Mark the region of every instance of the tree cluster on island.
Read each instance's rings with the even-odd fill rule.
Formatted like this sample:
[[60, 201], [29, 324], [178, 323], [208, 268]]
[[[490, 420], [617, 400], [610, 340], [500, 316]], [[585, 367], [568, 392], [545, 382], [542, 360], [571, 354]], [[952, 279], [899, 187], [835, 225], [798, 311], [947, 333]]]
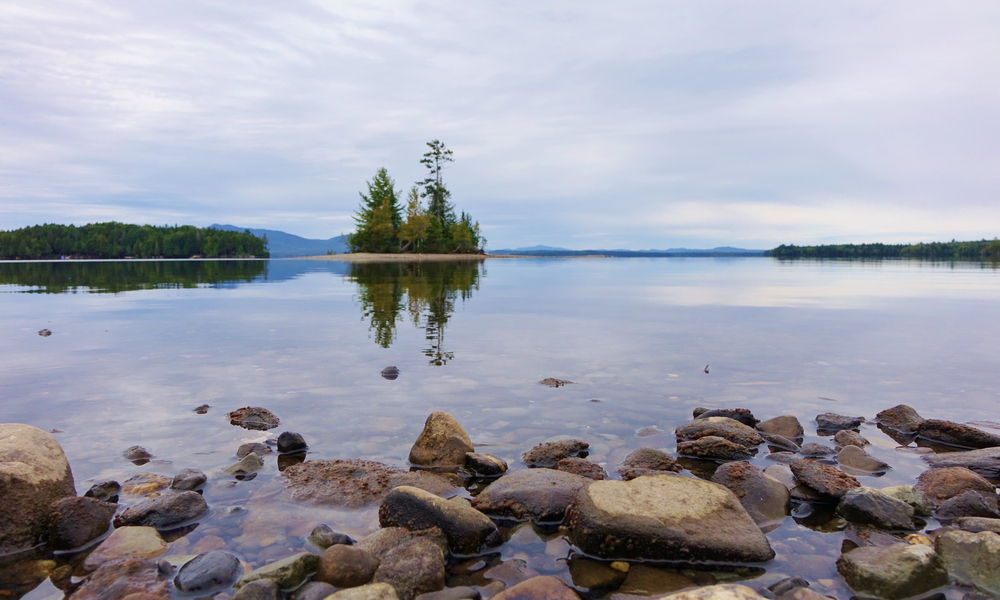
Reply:
[[0, 259], [40, 260], [65, 258], [84, 259], [164, 258], [269, 258], [266, 236], [260, 239], [248, 231], [240, 232], [190, 226], [163, 226], [141, 225], [108, 222], [80, 226], [47, 224], [0, 232]]
[[783, 245], [766, 252], [765, 256], [781, 259], [811, 258], [816, 259], [909, 259], [951, 261], [1000, 261], [1000, 239], [962, 242], [944, 242], [909, 244], [850, 244], [807, 246]]
[[[481, 253], [486, 241], [482, 235], [479, 224], [463, 211], [457, 217], [454, 206], [450, 201], [451, 194], [443, 182], [442, 172], [447, 162], [453, 162], [452, 151], [437, 139], [427, 143], [429, 149], [420, 162], [429, 169], [428, 177], [411, 188], [406, 199], [405, 216], [395, 184], [384, 167], [379, 169], [371, 181], [367, 182], [368, 194], [360, 193], [362, 203], [355, 215], [356, 231], [348, 237], [348, 243], [352, 252], [378, 253]], [[427, 199], [427, 206], [423, 204], [422, 199]]]

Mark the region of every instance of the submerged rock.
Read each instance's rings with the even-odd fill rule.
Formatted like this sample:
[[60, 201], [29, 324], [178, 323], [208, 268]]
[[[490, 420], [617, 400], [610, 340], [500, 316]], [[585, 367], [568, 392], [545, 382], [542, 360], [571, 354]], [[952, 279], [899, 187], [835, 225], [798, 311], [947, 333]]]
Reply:
[[936, 455], [932, 454], [923, 456], [923, 459], [935, 467], [964, 467], [990, 480], [1000, 480], [1000, 448], [988, 448], [982, 449]]
[[427, 467], [458, 467], [464, 465], [466, 453], [474, 452], [474, 447], [467, 433], [453, 416], [443, 411], [437, 411], [430, 414], [425, 422], [424, 428], [412, 447], [409, 456], [409, 461], [415, 465]]
[[1000, 447], [1000, 435], [988, 433], [974, 427], [943, 420], [929, 419], [921, 422], [917, 427], [916, 433], [921, 437], [938, 443], [966, 448], [977, 449], [996, 447]]
[[352, 459], [348, 460], [313, 460], [290, 466], [281, 473], [289, 482], [288, 490], [293, 500], [312, 502], [319, 504], [355, 508], [379, 501], [392, 489], [401, 485], [411, 485], [438, 495], [444, 495], [456, 491], [455, 485], [443, 476], [423, 471], [407, 472], [379, 462]]
[[790, 440], [801, 438], [804, 434], [804, 430], [797, 417], [790, 415], [783, 415], [758, 423], [756, 427], [759, 432], [781, 436]]
[[171, 483], [171, 479], [167, 477], [150, 473], [139, 473], [124, 481], [120, 491], [125, 494], [137, 496], [147, 496], [168, 488]]
[[500, 542], [500, 538], [496, 526], [485, 514], [471, 507], [468, 501], [461, 497], [457, 497], [446, 500], [423, 490], [407, 486], [401, 486], [388, 493], [379, 508], [379, 522], [382, 527], [398, 526], [414, 531], [437, 527], [444, 533], [448, 540], [448, 545], [453, 552], [460, 554], [474, 554], [490, 541]]
[[798, 444], [782, 436], [774, 434], [761, 433], [761, 435], [769, 446], [769, 449], [773, 452], [776, 447], [779, 451], [798, 452], [801, 448]]
[[934, 468], [921, 474], [914, 486], [914, 491], [922, 494], [936, 505], [944, 501], [967, 491], [979, 491], [990, 494], [995, 494], [995, 486], [984, 478], [969, 469], [962, 467], [945, 467], [941, 468]]
[[854, 417], [841, 415], [834, 413], [824, 413], [816, 416], [817, 428], [818, 432], [826, 432], [830, 434], [839, 430], [854, 429], [858, 428], [865, 421], [864, 417]]
[[695, 415], [695, 420], [713, 417], [722, 417], [732, 419], [752, 428], [758, 425], [759, 420], [755, 418], [753, 414], [749, 409], [741, 408], [718, 408], [705, 411]]
[[853, 477], [835, 467], [808, 460], [798, 460], [789, 465], [792, 472], [797, 482], [815, 491], [822, 497], [838, 501], [851, 489], [860, 487], [860, 483]]
[[601, 480], [605, 479], [607, 475], [603, 468], [598, 464], [583, 458], [573, 457], [560, 459], [555, 466], [555, 470], [576, 474], [594, 480]]
[[781, 523], [788, 514], [790, 499], [788, 488], [784, 484], [768, 475], [746, 462], [730, 462], [719, 467], [712, 478], [712, 482], [725, 486], [737, 497], [740, 503], [758, 526], [763, 528]]
[[764, 439], [752, 428], [738, 421], [725, 417], [706, 417], [702, 416], [690, 423], [680, 426], [674, 430], [678, 441], [692, 441], [711, 436], [719, 437], [748, 448], [752, 448], [764, 443]]
[[127, 509], [115, 517], [114, 521], [115, 527], [132, 526], [148, 526], [160, 529], [170, 529], [202, 516], [207, 512], [208, 508], [207, 504], [202, 496], [196, 492], [186, 491], [170, 495], [148, 498]]
[[493, 600], [525, 600], [529, 599], [548, 600], [579, 600], [579, 596], [575, 592], [555, 576], [537, 576], [522, 582], [492, 596]]
[[643, 475], [660, 474], [667, 472], [676, 472], [682, 469], [671, 456], [661, 451], [650, 448], [639, 448], [629, 453], [624, 459], [618, 469], [619, 474], [623, 480], [630, 480]]
[[394, 588], [390, 585], [386, 583], [373, 583], [362, 586], [341, 590], [328, 597], [327, 600], [399, 600]]
[[153, 561], [136, 558], [120, 558], [103, 564], [78, 588], [68, 598], [72, 600], [115, 600], [127, 598], [149, 600], [165, 600], [169, 599], [170, 582]]
[[837, 569], [852, 590], [860, 596], [890, 600], [898, 600], [918, 596], [948, 583], [948, 574], [941, 559], [931, 547], [922, 545], [895, 544], [888, 547], [861, 547], [842, 555], [837, 561]]
[[763, 600], [766, 598], [751, 588], [740, 584], [718, 584], [692, 589], [658, 597], [658, 600]]
[[241, 427], [248, 430], [264, 431], [278, 427], [280, 423], [279, 418], [266, 409], [261, 407], [244, 407], [228, 413], [227, 417], [232, 425]]
[[89, 554], [83, 564], [83, 570], [87, 572], [93, 571], [103, 564], [110, 561], [123, 558], [133, 558], [148, 559], [166, 553], [168, 545], [153, 527], [120, 527], [113, 531], [109, 537], [101, 542], [95, 550]]
[[489, 515], [504, 518], [549, 522], [562, 520], [566, 509], [576, 498], [578, 490], [591, 481], [581, 476], [550, 469], [527, 469], [508, 473], [492, 483], [472, 500], [472, 507]]
[[316, 571], [320, 560], [319, 556], [309, 553], [299, 553], [276, 562], [265, 565], [253, 571], [236, 584], [237, 589], [255, 581], [263, 579], [271, 580], [283, 589], [293, 589], [302, 583], [308, 576]]
[[876, 416], [877, 423], [884, 426], [903, 433], [912, 433], [916, 432], [918, 427], [924, 420], [914, 408], [901, 404], [892, 408], [881, 411]]
[[853, 489], [847, 492], [840, 501], [837, 508], [837, 513], [852, 522], [872, 525], [883, 529], [896, 530], [908, 530], [917, 529], [913, 520], [914, 512], [913, 507], [906, 503], [870, 488], [861, 487]]
[[584, 456], [589, 448], [589, 443], [576, 439], [542, 443], [537, 445], [522, 455], [522, 462], [531, 467], [553, 468], [559, 460], [566, 458]]

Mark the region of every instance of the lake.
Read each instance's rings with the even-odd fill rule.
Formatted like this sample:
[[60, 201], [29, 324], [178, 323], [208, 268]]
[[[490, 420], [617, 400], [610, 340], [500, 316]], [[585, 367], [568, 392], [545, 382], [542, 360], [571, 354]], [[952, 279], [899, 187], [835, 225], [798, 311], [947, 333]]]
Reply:
[[[301, 551], [312, 528], [321, 522], [357, 538], [378, 528], [376, 507], [358, 510], [323, 509], [282, 502], [280, 474], [273, 454], [255, 479], [237, 480], [222, 473], [240, 444], [298, 431], [309, 444], [308, 458], [361, 458], [403, 466], [429, 412], [446, 410], [462, 424], [481, 451], [500, 456], [518, 470], [522, 451], [562, 435], [591, 443], [591, 458], [612, 475], [626, 453], [641, 446], [675, 452], [674, 428], [689, 421], [696, 407], [746, 407], [761, 420], [790, 413], [806, 426], [805, 442], [833, 443], [816, 435], [814, 416], [825, 411], [873, 419], [877, 411], [905, 402], [926, 417], [977, 423], [996, 434], [1000, 360], [1000, 270], [976, 263], [781, 261], [765, 258], [539, 258], [460, 263], [355, 264], [307, 260], [0, 263], [0, 302], [4, 317], [0, 394], [3, 421], [29, 424], [53, 433], [70, 461], [79, 495], [100, 479], [124, 480], [140, 472], [172, 476], [183, 468], [201, 469], [210, 476], [204, 494], [211, 511], [194, 531], [170, 544], [170, 555], [190, 555], [219, 542], [255, 566]], [[851, 595], [833, 566], [843, 540], [841, 519], [804, 511], [767, 534], [778, 558], [755, 568], [688, 570], [634, 567], [618, 597], [669, 592], [689, 584], [752, 578], [754, 588], [791, 575], [803, 576], [818, 592], [844, 598]], [[569, 579], [566, 559], [571, 550], [556, 529], [507, 524], [508, 541], [490, 564], [517, 558], [527, 568]], [[858, 477], [865, 486], [909, 485], [927, 467], [913, 445], [905, 448], [867, 422], [860, 432], [873, 443], [868, 452], [894, 467], [882, 477]], [[265, 406], [282, 420], [268, 433], [231, 426], [225, 413], [246, 406]], [[121, 456], [133, 444], [149, 449], [154, 459], [139, 467]], [[449, 583], [483, 583], [475, 568], [456, 568]], [[62, 597], [47, 581], [27, 594], [28, 598]], [[538, 383], [548, 377], [574, 382], [556, 389]], [[750, 461], [761, 468], [774, 464], [763, 451]], [[396, 380], [379, 375], [387, 365], [400, 369]]]

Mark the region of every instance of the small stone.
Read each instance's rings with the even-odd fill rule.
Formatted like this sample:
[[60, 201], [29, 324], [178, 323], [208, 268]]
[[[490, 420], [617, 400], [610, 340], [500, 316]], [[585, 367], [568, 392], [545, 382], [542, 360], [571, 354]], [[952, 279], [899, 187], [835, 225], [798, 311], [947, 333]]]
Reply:
[[833, 432], [846, 429], [856, 429], [865, 421], [864, 417], [853, 417], [841, 415], [834, 413], [825, 413], [816, 416], [816, 420], [818, 432]]
[[424, 428], [412, 447], [409, 456], [409, 462], [415, 465], [429, 467], [457, 467], [464, 464], [466, 452], [474, 452], [474, 447], [469, 436], [454, 417], [444, 411], [437, 411], [430, 414], [425, 422]]
[[336, 592], [337, 588], [329, 584], [318, 581], [313, 581], [305, 584], [296, 590], [291, 600], [324, 600]]
[[508, 465], [503, 459], [489, 454], [482, 453], [468, 452], [465, 459], [465, 467], [476, 476], [485, 478], [496, 477], [500, 476], [508, 470]]
[[146, 496], [168, 488], [171, 482], [170, 478], [164, 476], [148, 473], [140, 473], [131, 477], [125, 481], [121, 488], [121, 492], [125, 494], [139, 496]]
[[983, 477], [970, 470], [963, 467], [945, 467], [941, 468], [934, 468], [921, 474], [913, 488], [915, 492], [921, 493], [936, 505], [944, 501], [967, 491], [978, 491], [990, 494], [995, 494], [995, 487]]
[[556, 464], [555, 470], [576, 474], [594, 480], [601, 480], [606, 479], [606, 474], [603, 468], [599, 465], [584, 458], [572, 457], [559, 460]]
[[275, 428], [280, 424], [279, 418], [266, 409], [259, 407], [244, 407], [228, 413], [227, 417], [232, 425], [241, 427], [250, 430], [263, 431]]
[[112, 498], [116, 498], [121, 490], [121, 486], [117, 481], [111, 480], [106, 480], [94, 484], [83, 496], [110, 503]]
[[302, 451], [306, 449], [307, 445], [304, 439], [300, 434], [286, 431], [280, 434], [277, 439], [277, 449], [279, 453], [289, 453]]
[[590, 444], [576, 439], [571, 439], [539, 444], [523, 454], [521, 459], [525, 464], [531, 467], [553, 468], [559, 460], [564, 458], [586, 456]]
[[886, 495], [877, 490], [863, 487], [850, 490], [842, 498], [837, 508], [837, 513], [849, 521], [865, 524], [870, 524], [884, 529], [895, 530], [911, 530], [916, 528], [913, 521], [914, 509], [909, 504]]
[[892, 408], [881, 411], [876, 416], [876, 420], [879, 424], [894, 430], [905, 433], [916, 432], [918, 427], [924, 420], [914, 408], [901, 404]]
[[170, 495], [148, 498], [127, 509], [115, 517], [114, 522], [116, 527], [129, 526], [150, 526], [159, 529], [170, 529], [202, 516], [207, 512], [208, 508], [207, 504], [202, 496], [196, 492], [186, 491]]
[[293, 589], [302, 583], [307, 576], [315, 572], [320, 560], [319, 556], [309, 553], [299, 553], [270, 564], [265, 565], [253, 571], [236, 584], [236, 588], [240, 588], [254, 581], [264, 579], [272, 580], [282, 589]]
[[240, 445], [237, 451], [236, 455], [238, 459], [244, 459], [248, 454], [254, 453], [261, 457], [272, 452], [271, 448], [265, 444], [256, 442], [251, 442]]
[[624, 481], [630, 480], [643, 475], [680, 471], [681, 468], [672, 457], [661, 451], [650, 448], [639, 448], [629, 453], [624, 459], [619, 467], [618, 472]]
[[838, 500], [851, 489], [860, 487], [860, 483], [855, 478], [832, 466], [806, 460], [799, 460], [789, 464], [796, 481], [812, 489], [824, 497]]
[[123, 451], [122, 456], [128, 460], [133, 461], [143, 461], [147, 462], [154, 457], [149, 451], [142, 447], [135, 445]]
[[275, 582], [268, 579], [262, 579], [248, 583], [237, 589], [230, 600], [279, 600], [280, 588]]
[[948, 583], [948, 574], [940, 557], [929, 546], [902, 544], [895, 544], [886, 548], [870, 547], [861, 547], [841, 556], [837, 561], [837, 569], [854, 592], [861, 596], [891, 600], [900, 600], [920, 595]]
[[759, 432], [778, 435], [791, 440], [804, 436], [804, 430], [797, 417], [790, 415], [783, 415], [758, 423], [756, 427]]
[[340, 544], [331, 546], [325, 550], [320, 560], [315, 579], [340, 588], [354, 587], [370, 583], [381, 562], [362, 548]]
[[207, 404], [203, 404], [192, 410], [197, 414], [207, 414], [210, 408], [212, 408]]
[[181, 567], [174, 580], [174, 584], [183, 593], [207, 593], [225, 588], [234, 582], [240, 569], [240, 561], [230, 554], [219, 550], [214, 550], [197, 556]]
[[546, 378], [538, 382], [540, 384], [555, 388], [561, 387], [567, 385], [572, 384], [575, 382], [553, 378]]
[[825, 445], [817, 443], [806, 443], [801, 446], [799, 454], [806, 457], [818, 457], [834, 455], [837, 451]]
[[695, 415], [695, 419], [700, 419], [714, 417], [722, 417], [732, 419], [752, 428], [759, 424], [759, 420], [755, 418], [753, 414], [749, 409], [743, 408], [718, 408], [716, 409], [708, 410]]
[[43, 329], [38, 331], [38, 335], [42, 337], [48, 337], [52, 335], [52, 332], [48, 329]]
[[324, 550], [335, 545], [346, 545], [351, 546], [355, 544], [355, 540], [346, 534], [335, 532], [328, 526], [324, 524], [314, 528], [310, 534], [308, 539], [310, 543]]
[[206, 483], [207, 477], [201, 470], [186, 468], [177, 473], [170, 484], [171, 489], [182, 491], [192, 491], [196, 490]]
[[223, 471], [227, 474], [237, 476], [253, 473], [263, 468], [264, 464], [263, 460], [255, 453], [250, 453], [237, 462], [227, 467]]
[[373, 583], [363, 586], [341, 590], [330, 596], [326, 600], [399, 600], [394, 588], [390, 585], [386, 583]]
[[373, 582], [390, 584], [395, 590], [398, 597], [402, 600], [413, 600], [417, 595], [442, 589], [445, 583], [445, 567], [444, 556], [438, 547], [428, 540], [420, 538], [405, 542], [389, 551], [378, 567]]
[[852, 430], [840, 430], [834, 437], [835, 443], [842, 447], [851, 445], [861, 448], [871, 443], [859, 433]]
[[707, 436], [691, 441], [685, 441], [677, 443], [677, 451], [679, 455], [705, 459], [728, 460], [746, 460], [752, 457], [754, 453], [747, 447], [718, 436]]
[[109, 529], [111, 520], [116, 510], [116, 505], [91, 498], [66, 497], [55, 501], [52, 505], [49, 521], [49, 541], [53, 548], [59, 550], [67, 550], [79, 547], [102, 535]]
[[397, 379], [401, 371], [395, 366], [388, 366], [380, 371], [380, 374], [384, 379], [392, 381]]
[[86, 559], [83, 564], [84, 571], [91, 572], [106, 562], [122, 558], [152, 558], [165, 553], [168, 547], [166, 543], [155, 529], [151, 527], [121, 527], [114, 530], [109, 537], [102, 541], [97, 547]]
[[836, 459], [841, 465], [867, 473], [883, 472], [891, 468], [888, 464], [881, 461], [867, 454], [862, 448], [855, 445], [849, 445], [842, 448]]

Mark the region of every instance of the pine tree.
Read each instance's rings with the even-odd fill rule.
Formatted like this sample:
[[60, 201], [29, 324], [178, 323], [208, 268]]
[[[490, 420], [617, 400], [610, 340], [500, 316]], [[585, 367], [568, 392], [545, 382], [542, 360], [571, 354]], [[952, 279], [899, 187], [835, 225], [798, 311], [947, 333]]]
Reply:
[[362, 202], [354, 218], [357, 225], [356, 232], [348, 237], [352, 252], [393, 252], [398, 250], [397, 232], [402, 222], [402, 214], [397, 193], [394, 187], [394, 183], [384, 167], [379, 169], [371, 181], [367, 182], [368, 194], [359, 193]]
[[429, 170], [429, 176], [419, 184], [425, 188], [421, 196], [429, 199], [427, 212], [440, 220], [443, 228], [447, 230], [449, 226], [455, 222], [454, 208], [449, 201], [451, 195], [443, 183], [442, 174], [445, 163], [453, 162], [452, 151], [446, 148], [444, 144], [436, 139], [426, 144], [431, 149], [424, 154], [421, 161]]

